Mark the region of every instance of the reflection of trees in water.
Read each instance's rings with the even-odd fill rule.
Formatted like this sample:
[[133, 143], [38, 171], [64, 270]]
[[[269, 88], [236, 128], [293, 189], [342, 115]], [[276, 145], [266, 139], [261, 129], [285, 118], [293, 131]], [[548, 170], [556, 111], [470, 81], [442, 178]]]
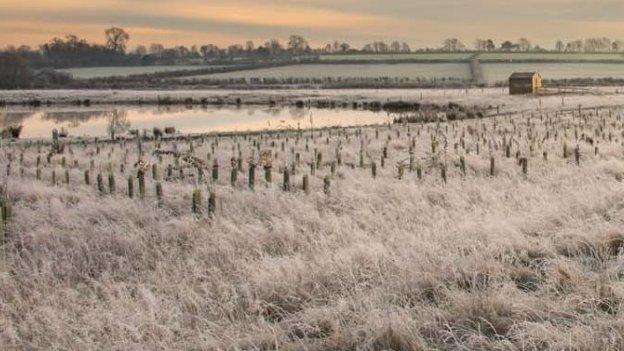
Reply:
[[307, 113], [310, 110], [302, 108], [292, 107], [288, 109], [288, 111], [292, 119], [296, 121], [300, 121], [304, 119], [306, 117]]
[[51, 121], [58, 125], [59, 124], [67, 124], [73, 128], [77, 127], [81, 124], [87, 122], [107, 117], [114, 111], [92, 111], [63, 111], [45, 112], [42, 117], [43, 120]]
[[115, 110], [109, 114], [108, 119], [107, 130], [110, 136], [111, 140], [115, 140], [117, 135], [126, 131], [131, 127], [131, 124], [127, 117], [127, 111], [121, 110]]
[[33, 112], [5, 112], [0, 114], [0, 127], [5, 128], [11, 126], [15, 126], [23, 124], [25, 120], [34, 117], [35, 113]]

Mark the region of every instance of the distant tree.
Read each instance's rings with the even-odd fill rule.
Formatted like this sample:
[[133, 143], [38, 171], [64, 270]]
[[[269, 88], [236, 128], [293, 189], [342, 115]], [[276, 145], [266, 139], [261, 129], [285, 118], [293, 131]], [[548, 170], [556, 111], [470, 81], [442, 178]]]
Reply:
[[149, 53], [153, 55], [158, 56], [162, 55], [163, 51], [164, 51], [164, 47], [162, 44], [156, 43], [152, 43], [149, 47]]
[[488, 39], [486, 42], [486, 50], [488, 51], [492, 51], [496, 49], [496, 47], [493, 40], [492, 39]]
[[245, 45], [245, 49], [247, 52], [251, 52], [255, 50], [254, 42], [250, 40], [248, 41], [247, 41]]
[[129, 129], [131, 125], [127, 118], [126, 114], [122, 111], [114, 110], [108, 118], [107, 129], [110, 136], [111, 140], [115, 140], [118, 133], [121, 133]]
[[118, 53], [125, 53], [126, 47], [130, 37], [129, 35], [123, 28], [113, 27], [105, 30], [106, 46], [112, 51]]
[[517, 43], [516, 46], [518, 50], [525, 52], [529, 51], [532, 49], [532, 45], [530, 41], [528, 39], [524, 38], [520, 38]]
[[385, 42], [379, 41], [377, 41], [372, 43], [373, 51], [377, 53], [387, 53], [389, 50], [389, 46]]
[[617, 41], [613, 41], [612, 46], [612, 51], [617, 52], [621, 52], [624, 48], [624, 42], [620, 40], [615, 40]]
[[190, 57], [193, 58], [200, 58], [201, 56], [196, 45], [192, 45], [190, 51]]
[[346, 43], [342, 43], [341, 45], [340, 43], [340, 48], [342, 52], [346, 52], [350, 50], [350, 44]]
[[147, 54], [147, 50], [145, 46], [141, 45], [140, 45], [136, 47], [134, 51], [134, 54], [141, 56], [145, 56]]
[[401, 52], [408, 53], [412, 52], [411, 51], [411, 49], [409, 45], [405, 42], [404, 41], [401, 45]]
[[566, 51], [571, 52], [579, 52], [583, 50], [583, 48], [584, 44], [582, 40], [574, 40], [576, 41], [568, 42], [566, 45]]
[[474, 46], [475, 50], [480, 51], [485, 51], [487, 48], [487, 41], [483, 39], [479, 38], [476, 38], [474, 42]]
[[393, 41], [390, 45], [390, 51], [394, 53], [397, 53], [401, 51], [401, 44], [397, 41]]
[[465, 50], [465, 46], [459, 39], [455, 38], [450, 38], [443, 41], [442, 48], [443, 51], [454, 52], [462, 51]]
[[267, 51], [270, 55], [275, 55], [283, 51], [283, 49], [278, 39], [270, 39], [269, 41], [265, 42], [264, 46]]
[[340, 44], [339, 42], [335, 40], [332, 45], [332, 52], [339, 52], [340, 50]]
[[213, 44], [207, 44], [209, 45], [204, 45], [200, 47], [200, 52], [201, 54], [205, 59], [218, 56], [220, 51], [218, 47], [219, 46], [217, 46]]
[[238, 44], [233, 44], [235, 45], [230, 45], [227, 49], [227, 54], [231, 56], [235, 56], [240, 55], [243, 51], [244, 50], [243, 46]]
[[295, 54], [299, 54], [304, 52], [308, 47], [308, 43], [302, 36], [298, 35], [290, 35], [288, 43], [288, 47], [287, 45], [288, 50]]
[[501, 44], [501, 49], [504, 51], [510, 51], [514, 50], [517, 46], [510, 41], [506, 41]]
[[559, 52], [563, 52], [565, 49], [565, 45], [562, 40], [558, 40], [555, 45], [555, 50]]
[[31, 87], [32, 81], [32, 74], [30, 70], [27, 66], [25, 60], [17, 54], [13, 52], [8, 52], [4, 53], [0, 53], [0, 89], [18, 89]]
[[612, 44], [610, 39], [605, 37], [600, 38], [589, 38], [584, 40], [583, 47], [585, 52], [595, 52], [610, 51], [612, 48]]

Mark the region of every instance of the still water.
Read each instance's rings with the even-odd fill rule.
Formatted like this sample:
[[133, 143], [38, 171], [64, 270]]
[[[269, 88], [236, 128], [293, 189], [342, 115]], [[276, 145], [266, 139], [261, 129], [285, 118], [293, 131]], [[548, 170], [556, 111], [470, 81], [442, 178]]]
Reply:
[[155, 128], [175, 127], [176, 131], [183, 134], [218, 132], [236, 132], [283, 129], [303, 129], [336, 126], [351, 126], [389, 123], [393, 119], [388, 113], [357, 110], [337, 109], [276, 108], [262, 107], [221, 108], [211, 107], [142, 107], [99, 106], [87, 108], [42, 108], [32, 109], [8, 108], [0, 111], [0, 129], [20, 125], [24, 126], [20, 138], [41, 138], [50, 137], [54, 128], [66, 130], [71, 137], [104, 136], [108, 135], [108, 126], [113, 116], [124, 120], [129, 126], [129, 130], [150, 131]]

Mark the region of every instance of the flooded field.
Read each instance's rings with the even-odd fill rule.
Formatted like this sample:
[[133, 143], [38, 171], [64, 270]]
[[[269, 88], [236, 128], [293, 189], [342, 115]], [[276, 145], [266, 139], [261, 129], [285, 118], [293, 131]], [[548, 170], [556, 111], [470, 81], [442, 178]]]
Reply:
[[37, 138], [50, 137], [52, 130], [64, 128], [72, 137], [87, 136], [106, 136], [110, 119], [115, 114], [129, 123], [129, 130], [150, 130], [156, 128], [174, 127], [180, 133], [239, 132], [272, 129], [303, 129], [324, 127], [381, 124], [390, 122], [391, 118], [387, 113], [357, 110], [288, 108], [250, 107], [241, 108], [187, 107], [116, 107], [36, 109], [29, 110], [15, 109], [0, 112], [0, 129], [12, 126], [23, 125], [21, 138]]

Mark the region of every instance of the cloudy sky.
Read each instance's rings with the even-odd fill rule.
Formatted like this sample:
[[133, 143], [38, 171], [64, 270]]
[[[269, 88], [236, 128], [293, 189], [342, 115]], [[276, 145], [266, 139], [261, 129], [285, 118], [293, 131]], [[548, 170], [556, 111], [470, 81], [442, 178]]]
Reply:
[[373, 40], [399, 40], [408, 42], [412, 47], [437, 47], [445, 37], [458, 37], [470, 45], [476, 37], [492, 38], [498, 41], [526, 37], [545, 47], [552, 47], [556, 39], [568, 40], [593, 36], [605, 36], [615, 39], [624, 39], [624, 0], [346, 0], [101, 0], [0, 0], [0, 46], [25, 44], [36, 45], [53, 37], [73, 33], [92, 41], [103, 42], [103, 29], [110, 26], [122, 26], [131, 33], [130, 46], [158, 42], [166, 45], [181, 44], [187, 45], [213, 43], [221, 45], [252, 39], [259, 45], [267, 38], [275, 37], [284, 40], [291, 33], [302, 34], [314, 45], [336, 40], [349, 42], [357, 46]]

